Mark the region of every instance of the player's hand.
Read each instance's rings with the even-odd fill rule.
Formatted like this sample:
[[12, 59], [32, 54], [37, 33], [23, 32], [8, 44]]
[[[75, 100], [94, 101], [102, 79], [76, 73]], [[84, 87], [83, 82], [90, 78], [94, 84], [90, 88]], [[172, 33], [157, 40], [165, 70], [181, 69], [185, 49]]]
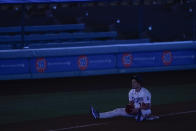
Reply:
[[132, 114], [132, 110], [134, 109], [134, 104], [130, 104], [130, 103], [126, 105], [125, 110], [128, 114]]
[[138, 108], [134, 108], [133, 110], [132, 108], [132, 113], [130, 114], [137, 114], [139, 110]]

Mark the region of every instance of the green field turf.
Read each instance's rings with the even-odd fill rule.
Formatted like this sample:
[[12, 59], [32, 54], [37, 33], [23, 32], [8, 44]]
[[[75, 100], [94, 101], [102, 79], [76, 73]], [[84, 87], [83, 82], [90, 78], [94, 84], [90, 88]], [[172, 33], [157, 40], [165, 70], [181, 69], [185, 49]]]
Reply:
[[[128, 91], [131, 89], [123, 88], [117, 88], [119, 89], [92, 90], [88, 91], [70, 92], [59, 92], [43, 94], [20, 95], [0, 96], [0, 124], [4, 124], [24, 121], [27, 120], [34, 120], [71, 115], [84, 114], [88, 114], [90, 105], [94, 106], [100, 111], [105, 111], [113, 109], [113, 108], [122, 107], [128, 102]], [[196, 84], [187, 84], [183, 85], [157, 86], [158, 87], [152, 86], [146, 87], [151, 91], [152, 95], [152, 105], [168, 104], [187, 101], [196, 100]]]

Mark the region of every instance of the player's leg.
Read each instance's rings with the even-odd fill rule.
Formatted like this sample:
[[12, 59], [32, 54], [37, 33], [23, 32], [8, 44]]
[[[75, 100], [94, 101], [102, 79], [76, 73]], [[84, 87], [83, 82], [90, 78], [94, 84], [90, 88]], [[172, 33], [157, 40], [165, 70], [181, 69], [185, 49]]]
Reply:
[[96, 109], [95, 111], [93, 107], [91, 107], [91, 111], [94, 118], [97, 119], [98, 118], [102, 119], [107, 118], [111, 118], [119, 116], [130, 117], [134, 117], [134, 115], [132, 115], [128, 114], [125, 110], [125, 108], [118, 108], [107, 112], [97, 113]]
[[115, 109], [111, 111], [100, 113], [100, 118], [111, 118], [119, 116], [130, 117], [132, 117], [132, 115], [128, 115], [130, 114], [126, 113], [125, 108], [119, 108]]
[[148, 110], [145, 111], [144, 109], [143, 113], [144, 115], [144, 119], [147, 120], [152, 120], [159, 119], [159, 116], [153, 115], [152, 114], [150, 109], [150, 111]]
[[151, 109], [146, 109], [148, 110], [141, 110], [141, 113], [143, 117], [147, 117], [151, 115]]
[[136, 121], [140, 122], [144, 120], [150, 116], [151, 114], [151, 110], [149, 109], [147, 110], [139, 110], [135, 118], [136, 120]]

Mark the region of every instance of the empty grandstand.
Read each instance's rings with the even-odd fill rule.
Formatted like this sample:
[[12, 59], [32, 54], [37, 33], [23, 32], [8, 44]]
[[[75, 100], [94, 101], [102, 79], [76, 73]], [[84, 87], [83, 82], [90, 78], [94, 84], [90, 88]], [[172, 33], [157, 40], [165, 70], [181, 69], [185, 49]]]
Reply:
[[[23, 79], [72, 76], [76, 76], [121, 73], [148, 71], [170, 70], [183, 69], [190, 69], [195, 68], [195, 54], [196, 22], [196, 14], [195, 12], [196, 4], [194, 0], [181, 0], [177, 1], [173, 0], [41, 0], [0, 0], [0, 79]], [[141, 57], [148, 56], [148, 58], [139, 58]], [[143, 61], [137, 61], [138, 59]]]

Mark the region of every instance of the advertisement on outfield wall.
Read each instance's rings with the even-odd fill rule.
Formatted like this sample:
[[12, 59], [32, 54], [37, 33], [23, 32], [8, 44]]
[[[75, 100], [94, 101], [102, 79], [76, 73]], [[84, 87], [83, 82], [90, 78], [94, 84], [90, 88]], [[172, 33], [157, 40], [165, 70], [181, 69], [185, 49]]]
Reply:
[[[165, 66], [170, 66], [181, 65], [194, 64], [195, 62], [195, 51], [191, 51], [189, 50], [187, 51], [163, 51], [161, 55], [161, 63]], [[160, 60], [159, 58], [158, 60]]]
[[77, 71], [81, 71], [97, 69], [108, 69], [115, 68], [116, 61], [115, 57], [116, 59], [115, 55], [90, 55], [88, 56], [84, 55], [82, 55], [80, 56], [59, 57], [49, 57], [43, 58], [45, 57], [39, 58], [35, 58], [31, 60], [31, 69], [33, 73], [37, 73], [52, 72], [56, 72]]
[[76, 63], [77, 58], [75, 57], [43, 57], [39, 58], [33, 58], [31, 61], [31, 65], [32, 65], [31, 67], [32, 73], [36, 73], [53, 72], [58, 72], [73, 71], [75, 70], [77, 66]]
[[137, 52], [131, 53], [132, 52], [128, 53], [118, 54], [117, 58], [118, 60], [118, 67], [123, 68], [129, 68], [140, 67], [144, 67], [157, 66], [158, 64], [156, 60], [157, 60], [160, 53], [161, 52]]
[[0, 75], [11, 74], [24, 74], [29, 73], [29, 61], [26, 59], [2, 59], [4, 60], [0, 60]]
[[115, 68], [116, 62], [116, 58], [114, 54], [110, 54], [112, 55], [95, 55], [83, 56], [79, 56], [78, 59], [78, 66], [79, 70], [86, 70], [101, 69], [111, 69]]
[[168, 67], [182, 65], [191, 65], [196, 63], [195, 55], [196, 55], [195, 51], [194, 50], [190, 50], [176, 51], [164, 50], [166, 51], [146, 52], [131, 52], [111, 54], [83, 55], [73, 56], [51, 57], [30, 58], [22, 59], [4, 59], [0, 60], [0, 75], [12, 74], [41, 73], [64, 72], [74, 72], [91, 71], [96, 70], [119, 69], [141, 68], [146, 67]]
[[118, 54], [118, 58], [117, 56], [118, 62], [118, 67], [123, 68], [127, 68], [144, 67], [152, 67], [169, 66], [184, 65], [191, 64], [195, 64], [195, 51], [190, 51], [169, 51], [151, 52], [140, 52], [126, 53]]

